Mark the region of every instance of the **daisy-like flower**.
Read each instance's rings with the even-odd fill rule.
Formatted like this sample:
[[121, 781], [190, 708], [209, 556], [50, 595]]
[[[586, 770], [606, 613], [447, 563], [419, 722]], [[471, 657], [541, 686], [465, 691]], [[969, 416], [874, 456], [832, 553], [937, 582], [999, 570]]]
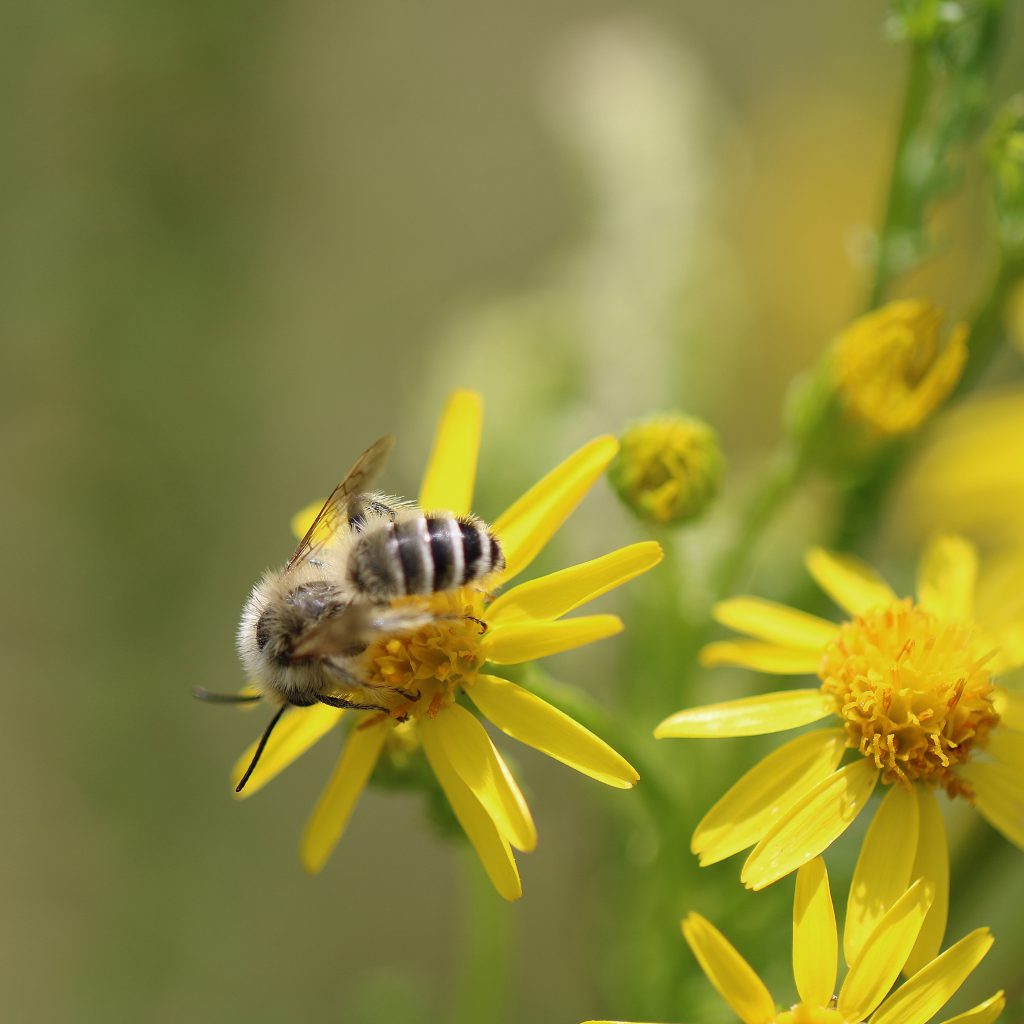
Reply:
[[[657, 737], [724, 737], [776, 733], [830, 718], [832, 725], [792, 739], [752, 768], [714, 805], [695, 830], [691, 848], [707, 866], [755, 844], [741, 872], [741, 881], [754, 890], [770, 885], [822, 852], [853, 823], [880, 782], [887, 791], [864, 839], [851, 889], [845, 940], [848, 959], [855, 959], [886, 905], [916, 877], [932, 885], [936, 897], [909, 965], [915, 968], [935, 955], [944, 933], [948, 902], [948, 848], [936, 791], [970, 800], [990, 823], [1019, 847], [1024, 845], [1024, 696], [994, 685], [994, 674], [1024, 662], [1024, 624], [1003, 617], [1010, 605], [996, 589], [976, 588], [977, 555], [964, 539], [946, 535], [933, 541], [919, 564], [918, 599], [901, 598], [864, 563], [814, 548], [805, 560], [813, 578], [851, 617], [840, 625], [757, 597], [736, 597], [716, 605], [715, 618], [751, 638], [712, 643], [700, 652], [703, 665], [737, 665], [777, 674], [817, 674], [821, 685], [759, 695], [679, 712], [657, 726]], [[839, 767], [848, 749], [857, 756]]]
[[[987, 928], [976, 929], [915, 972], [901, 987], [890, 993], [926, 919], [935, 894], [927, 884], [919, 879], [887, 907], [876, 923], [867, 942], [852, 958], [847, 954], [848, 971], [836, 995], [838, 968], [838, 934], [826, 868], [819, 857], [799, 869], [794, 900], [792, 956], [794, 980], [800, 1002], [782, 1010], [758, 975], [726, 938], [707, 919], [693, 912], [681, 923], [684, 936], [707, 978], [743, 1024], [924, 1024], [943, 1008], [991, 948], [993, 940]], [[942, 1024], [989, 1024], [996, 1021], [1006, 1002], [1000, 991], [968, 1011], [946, 1019]], [[591, 1021], [586, 1024], [619, 1024], [623, 1022]]]
[[[645, 541], [515, 587], [496, 597], [472, 587], [402, 602], [421, 602], [443, 617], [408, 636], [383, 638], [370, 646], [364, 655], [366, 679], [418, 695], [414, 700], [395, 694], [391, 714], [344, 711], [323, 705], [287, 709], [240, 797], [251, 796], [342, 721], [352, 719], [338, 764], [312, 815], [302, 840], [301, 860], [309, 872], [319, 871], [336, 845], [385, 745], [422, 749], [455, 814], [499, 894], [511, 901], [522, 894], [512, 848], [532, 851], [538, 839], [530, 811], [511, 774], [478, 718], [458, 698], [462, 695], [498, 729], [607, 785], [628, 790], [639, 779], [636, 772], [616, 751], [571, 718], [522, 687], [485, 671], [485, 665], [512, 665], [564, 651], [619, 633], [623, 625], [616, 616], [605, 614], [567, 618], [562, 616], [653, 567], [662, 558], [659, 545]], [[492, 524], [506, 558], [506, 570], [487, 586], [492, 592], [524, 571], [604, 471], [618, 449], [614, 438], [601, 437], [582, 447], [536, 484]], [[452, 396], [443, 414], [418, 501], [424, 509], [464, 514], [470, 510], [482, 421], [482, 403], [475, 393], [460, 391]], [[233, 778], [237, 783], [253, 757], [255, 743], [237, 760]], [[301, 537], [316, 510], [298, 514], [292, 528]], [[387, 691], [374, 690], [374, 701], [388, 700]]]

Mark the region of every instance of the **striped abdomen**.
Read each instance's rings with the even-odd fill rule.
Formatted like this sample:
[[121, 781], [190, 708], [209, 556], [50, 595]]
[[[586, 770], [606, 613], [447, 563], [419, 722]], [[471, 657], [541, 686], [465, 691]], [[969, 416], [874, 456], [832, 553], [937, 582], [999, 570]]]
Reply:
[[369, 528], [355, 543], [348, 562], [351, 581], [357, 589], [372, 599], [383, 600], [410, 594], [424, 595], [453, 589], [470, 584], [504, 568], [505, 560], [499, 544], [485, 524], [478, 520], [447, 515], [429, 516], [419, 515]]

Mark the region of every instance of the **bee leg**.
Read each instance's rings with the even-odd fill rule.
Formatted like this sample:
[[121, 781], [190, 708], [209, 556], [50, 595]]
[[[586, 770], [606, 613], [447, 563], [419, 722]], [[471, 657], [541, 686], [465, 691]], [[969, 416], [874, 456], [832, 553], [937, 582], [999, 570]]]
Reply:
[[212, 703], [239, 704], [258, 702], [264, 698], [259, 694], [242, 694], [238, 693], [228, 694], [212, 692], [203, 687], [192, 687], [192, 696], [199, 700]]
[[389, 709], [377, 704], [362, 703], [331, 695], [320, 694], [316, 697], [319, 702], [338, 709], [370, 710], [382, 712], [386, 714], [389, 713]]
[[476, 623], [480, 628], [480, 635], [484, 635], [488, 630], [488, 625], [484, 620], [472, 615], [464, 615], [463, 619]]

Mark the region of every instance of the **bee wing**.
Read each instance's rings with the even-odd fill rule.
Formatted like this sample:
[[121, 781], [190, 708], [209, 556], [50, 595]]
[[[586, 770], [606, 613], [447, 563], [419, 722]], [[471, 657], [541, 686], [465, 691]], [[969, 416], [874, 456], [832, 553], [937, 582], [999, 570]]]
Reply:
[[354, 496], [367, 490], [381, 469], [394, 443], [394, 436], [386, 435], [375, 442], [359, 457], [353, 466], [327, 499], [299, 544], [283, 572], [287, 572], [298, 563], [309, 558], [347, 522], [346, 509]]
[[305, 631], [292, 648], [293, 656], [303, 658], [309, 657], [324, 659], [361, 653], [367, 643], [380, 636], [402, 636], [437, 621], [439, 617], [434, 611], [415, 608], [389, 608], [355, 601], [339, 612], [320, 621]]

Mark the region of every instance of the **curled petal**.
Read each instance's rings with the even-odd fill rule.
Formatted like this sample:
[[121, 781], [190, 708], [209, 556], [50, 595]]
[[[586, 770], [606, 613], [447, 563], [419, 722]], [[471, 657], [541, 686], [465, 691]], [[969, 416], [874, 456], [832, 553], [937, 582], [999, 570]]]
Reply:
[[991, 825], [1017, 846], [1024, 849], [1024, 780], [1020, 772], [1001, 764], [974, 762], [959, 765], [957, 772], [971, 783], [975, 792], [975, 806]]
[[946, 1020], [940, 1024], [993, 1024], [1005, 1008], [1005, 993], [1001, 991], [971, 1009]]

